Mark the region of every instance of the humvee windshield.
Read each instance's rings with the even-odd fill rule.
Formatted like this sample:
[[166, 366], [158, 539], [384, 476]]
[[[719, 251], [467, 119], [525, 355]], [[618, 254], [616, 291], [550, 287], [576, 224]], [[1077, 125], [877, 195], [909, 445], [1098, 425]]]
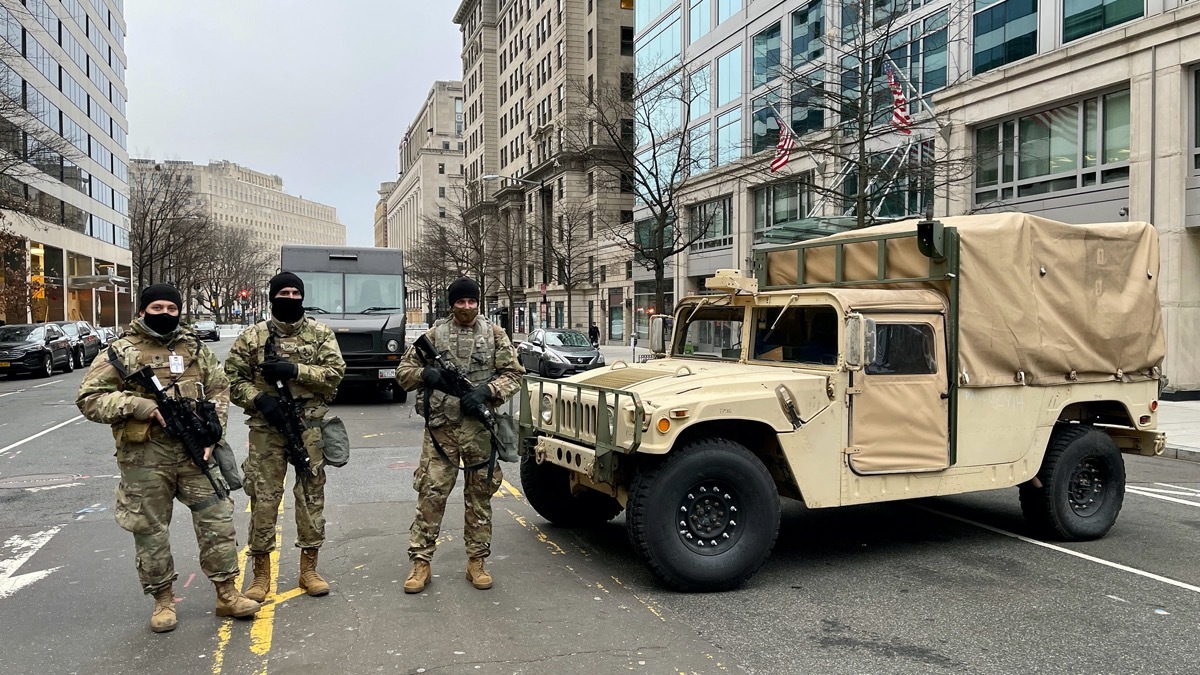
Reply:
[[789, 308], [759, 308], [754, 310], [754, 338], [752, 358], [765, 361], [776, 361], [825, 365], [836, 365], [838, 353], [838, 315], [834, 308], [827, 306], [793, 306]]
[[701, 307], [693, 311], [694, 307], [686, 307], [678, 317], [688, 321], [681, 330], [676, 331], [676, 341], [672, 351], [675, 356], [690, 357], [688, 356], [734, 360], [740, 359], [742, 329], [746, 310], [741, 307]]

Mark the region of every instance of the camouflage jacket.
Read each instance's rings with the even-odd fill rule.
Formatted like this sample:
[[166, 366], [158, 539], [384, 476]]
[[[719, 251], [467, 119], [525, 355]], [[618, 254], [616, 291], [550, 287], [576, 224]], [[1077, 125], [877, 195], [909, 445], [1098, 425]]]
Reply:
[[[517, 352], [503, 329], [479, 317], [472, 326], [464, 327], [448, 318], [439, 321], [425, 333], [436, 349], [459, 368], [474, 385], [487, 383], [491, 394], [489, 404], [495, 407], [513, 395], [520, 387], [525, 370], [519, 363]], [[434, 427], [457, 423], [462, 420], [458, 399], [437, 391], [429, 392], [429, 424]], [[410, 346], [397, 368], [396, 379], [399, 385], [407, 391], [421, 386], [421, 372], [425, 366], [418, 357], [415, 348]], [[418, 411], [424, 411], [425, 393], [422, 387], [417, 400]]]
[[[134, 319], [129, 330], [109, 347], [129, 373], [149, 365], [171, 396], [208, 400], [214, 403], [223, 427], [227, 421], [229, 397], [229, 382], [215, 354], [201, 342], [190, 328], [182, 326], [166, 338], [160, 338], [147, 329], [140, 319]], [[89, 420], [112, 425], [115, 435], [131, 419], [142, 421], [148, 419], [157, 407], [153, 394], [132, 383], [126, 383], [109, 360], [108, 353], [105, 349], [93, 362], [81, 384], [76, 403], [81, 412]], [[171, 374], [169, 358], [172, 354], [183, 357], [184, 369], [183, 374]]]
[[345, 363], [333, 332], [329, 327], [313, 318], [307, 316], [295, 324], [286, 324], [272, 319], [258, 323], [246, 329], [235, 341], [225, 363], [225, 371], [231, 383], [231, 400], [249, 415], [262, 417], [252, 401], [260, 393], [275, 393], [275, 387], [264, 380], [258, 367], [265, 360], [265, 348], [273, 329], [276, 333], [275, 350], [278, 357], [298, 366], [298, 377], [287, 384], [295, 398], [326, 405], [332, 401], [345, 372]]

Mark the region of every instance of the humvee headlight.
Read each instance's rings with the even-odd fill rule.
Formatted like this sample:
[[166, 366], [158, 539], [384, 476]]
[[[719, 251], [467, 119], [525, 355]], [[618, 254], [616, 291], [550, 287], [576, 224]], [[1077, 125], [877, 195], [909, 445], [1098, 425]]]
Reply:
[[609, 405], [608, 410], [608, 425], [610, 437], [611, 439], [615, 439], [616, 420], [615, 408]]
[[657, 423], [657, 429], [660, 433], [665, 434], [670, 430], [671, 423], [668, 419], [664, 417], [659, 419]]
[[541, 419], [544, 424], [550, 424], [553, 419], [553, 399], [551, 395], [546, 394], [541, 398], [540, 415]]
[[393, 353], [399, 351], [400, 345], [398, 341], [393, 339], [386, 342], [386, 348], [388, 351]]

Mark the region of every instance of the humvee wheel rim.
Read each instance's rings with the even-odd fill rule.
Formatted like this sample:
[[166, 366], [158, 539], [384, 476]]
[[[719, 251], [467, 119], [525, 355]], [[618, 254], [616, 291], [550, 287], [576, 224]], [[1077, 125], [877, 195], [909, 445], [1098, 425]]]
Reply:
[[679, 506], [676, 510], [676, 522], [678, 534], [686, 546], [694, 552], [706, 555], [715, 555], [732, 549], [745, 527], [740, 521], [743, 516], [742, 502], [737, 491], [721, 481], [709, 480], [696, 484], [681, 496]]
[[1093, 457], [1083, 461], [1073, 470], [1068, 487], [1068, 498], [1070, 506], [1073, 512], [1082, 517], [1091, 516], [1101, 508], [1105, 501], [1105, 472]]

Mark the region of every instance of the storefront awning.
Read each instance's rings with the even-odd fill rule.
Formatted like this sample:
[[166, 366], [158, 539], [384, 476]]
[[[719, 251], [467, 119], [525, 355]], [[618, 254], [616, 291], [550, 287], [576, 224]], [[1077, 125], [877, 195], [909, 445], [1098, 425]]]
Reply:
[[95, 289], [102, 289], [108, 287], [128, 287], [130, 280], [127, 278], [111, 275], [89, 275], [68, 277], [68, 288], [72, 290]]

